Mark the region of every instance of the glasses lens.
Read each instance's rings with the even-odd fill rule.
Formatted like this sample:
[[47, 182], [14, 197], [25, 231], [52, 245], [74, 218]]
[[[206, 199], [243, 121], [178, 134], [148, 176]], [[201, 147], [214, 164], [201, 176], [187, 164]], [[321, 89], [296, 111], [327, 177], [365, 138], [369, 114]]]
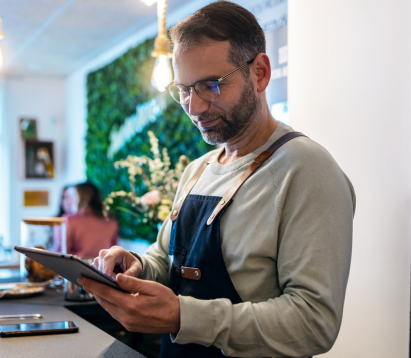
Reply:
[[195, 89], [197, 94], [202, 98], [207, 101], [213, 102], [218, 100], [218, 99], [220, 95], [220, 91], [218, 85], [218, 81], [200, 81], [195, 84]]
[[181, 104], [186, 104], [189, 102], [190, 96], [190, 89], [187, 87], [175, 85], [173, 84], [168, 87], [169, 92], [173, 99], [177, 102]]

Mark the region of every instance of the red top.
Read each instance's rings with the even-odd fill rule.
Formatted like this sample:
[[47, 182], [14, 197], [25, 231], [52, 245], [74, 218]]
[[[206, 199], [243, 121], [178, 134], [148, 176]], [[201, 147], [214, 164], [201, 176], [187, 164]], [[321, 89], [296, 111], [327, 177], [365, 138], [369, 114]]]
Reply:
[[82, 258], [93, 258], [98, 256], [101, 249], [108, 249], [118, 243], [118, 224], [116, 220], [112, 218], [108, 219], [97, 217], [92, 214], [86, 213], [78, 213], [67, 218], [67, 253], [76, 255]]

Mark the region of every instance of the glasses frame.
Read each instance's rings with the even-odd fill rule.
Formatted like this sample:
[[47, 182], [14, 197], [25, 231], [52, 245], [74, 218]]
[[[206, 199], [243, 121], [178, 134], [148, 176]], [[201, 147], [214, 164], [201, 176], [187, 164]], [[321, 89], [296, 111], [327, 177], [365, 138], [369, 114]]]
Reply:
[[229, 73], [215, 80], [200, 80], [196, 81], [193, 85], [189, 85], [185, 86], [185, 85], [175, 83], [174, 81], [167, 85], [166, 88], [167, 90], [170, 94], [173, 99], [178, 103], [182, 105], [186, 105], [186, 104], [190, 103], [191, 97], [191, 90], [190, 93], [189, 100], [185, 103], [181, 103], [175, 100], [175, 99], [171, 94], [170, 89], [169, 91], [170, 86], [175, 85], [183, 86], [184, 87], [193, 89], [199, 97], [206, 101], [211, 102], [216, 102], [219, 98], [213, 101], [208, 100], [203, 98], [200, 94], [195, 88], [195, 85], [199, 82], [205, 81], [212, 82], [216, 85], [218, 89], [220, 95], [220, 90], [218, 86], [219, 83], [238, 71], [250, 65], [255, 59], [255, 58], [249, 61], [248, 61], [239, 67], [235, 69]]

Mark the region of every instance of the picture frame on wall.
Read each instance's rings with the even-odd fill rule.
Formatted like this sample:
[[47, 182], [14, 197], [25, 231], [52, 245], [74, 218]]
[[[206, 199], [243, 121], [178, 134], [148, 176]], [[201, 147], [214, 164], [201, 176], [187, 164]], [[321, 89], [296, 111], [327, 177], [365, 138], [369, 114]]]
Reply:
[[54, 167], [54, 147], [53, 142], [25, 140], [25, 177], [28, 179], [50, 179], [54, 178], [55, 174]]
[[21, 138], [24, 140], [37, 140], [37, 121], [36, 119], [26, 118], [21, 118], [19, 123], [20, 129]]

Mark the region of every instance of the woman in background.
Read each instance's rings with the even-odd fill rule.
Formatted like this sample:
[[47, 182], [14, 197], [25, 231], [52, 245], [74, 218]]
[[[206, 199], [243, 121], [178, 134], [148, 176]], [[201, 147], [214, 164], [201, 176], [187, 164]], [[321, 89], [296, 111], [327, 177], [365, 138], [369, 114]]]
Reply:
[[90, 182], [85, 182], [75, 186], [78, 196], [78, 210], [77, 214], [67, 217], [67, 253], [76, 255], [82, 258], [93, 258], [98, 256], [101, 249], [107, 249], [117, 244], [118, 240], [118, 226], [117, 221], [113, 218], [104, 219], [102, 211], [103, 206], [100, 192], [96, 186]]
[[55, 216], [60, 217], [67, 217], [72, 215], [76, 213], [77, 212], [78, 202], [78, 197], [77, 192], [74, 186], [72, 185], [68, 185], [63, 187], [61, 194], [59, 206], [59, 211], [57, 215]]
[[[78, 196], [77, 191], [73, 185], [68, 185], [63, 187], [60, 198], [59, 208], [59, 212], [56, 216], [68, 219], [67, 218], [72, 215], [76, 214], [78, 206]], [[62, 235], [60, 226], [54, 226], [53, 230], [54, 232], [54, 240], [53, 247], [52, 251], [57, 252], [61, 252], [65, 251], [64, 248], [64, 244], [62, 247]]]

